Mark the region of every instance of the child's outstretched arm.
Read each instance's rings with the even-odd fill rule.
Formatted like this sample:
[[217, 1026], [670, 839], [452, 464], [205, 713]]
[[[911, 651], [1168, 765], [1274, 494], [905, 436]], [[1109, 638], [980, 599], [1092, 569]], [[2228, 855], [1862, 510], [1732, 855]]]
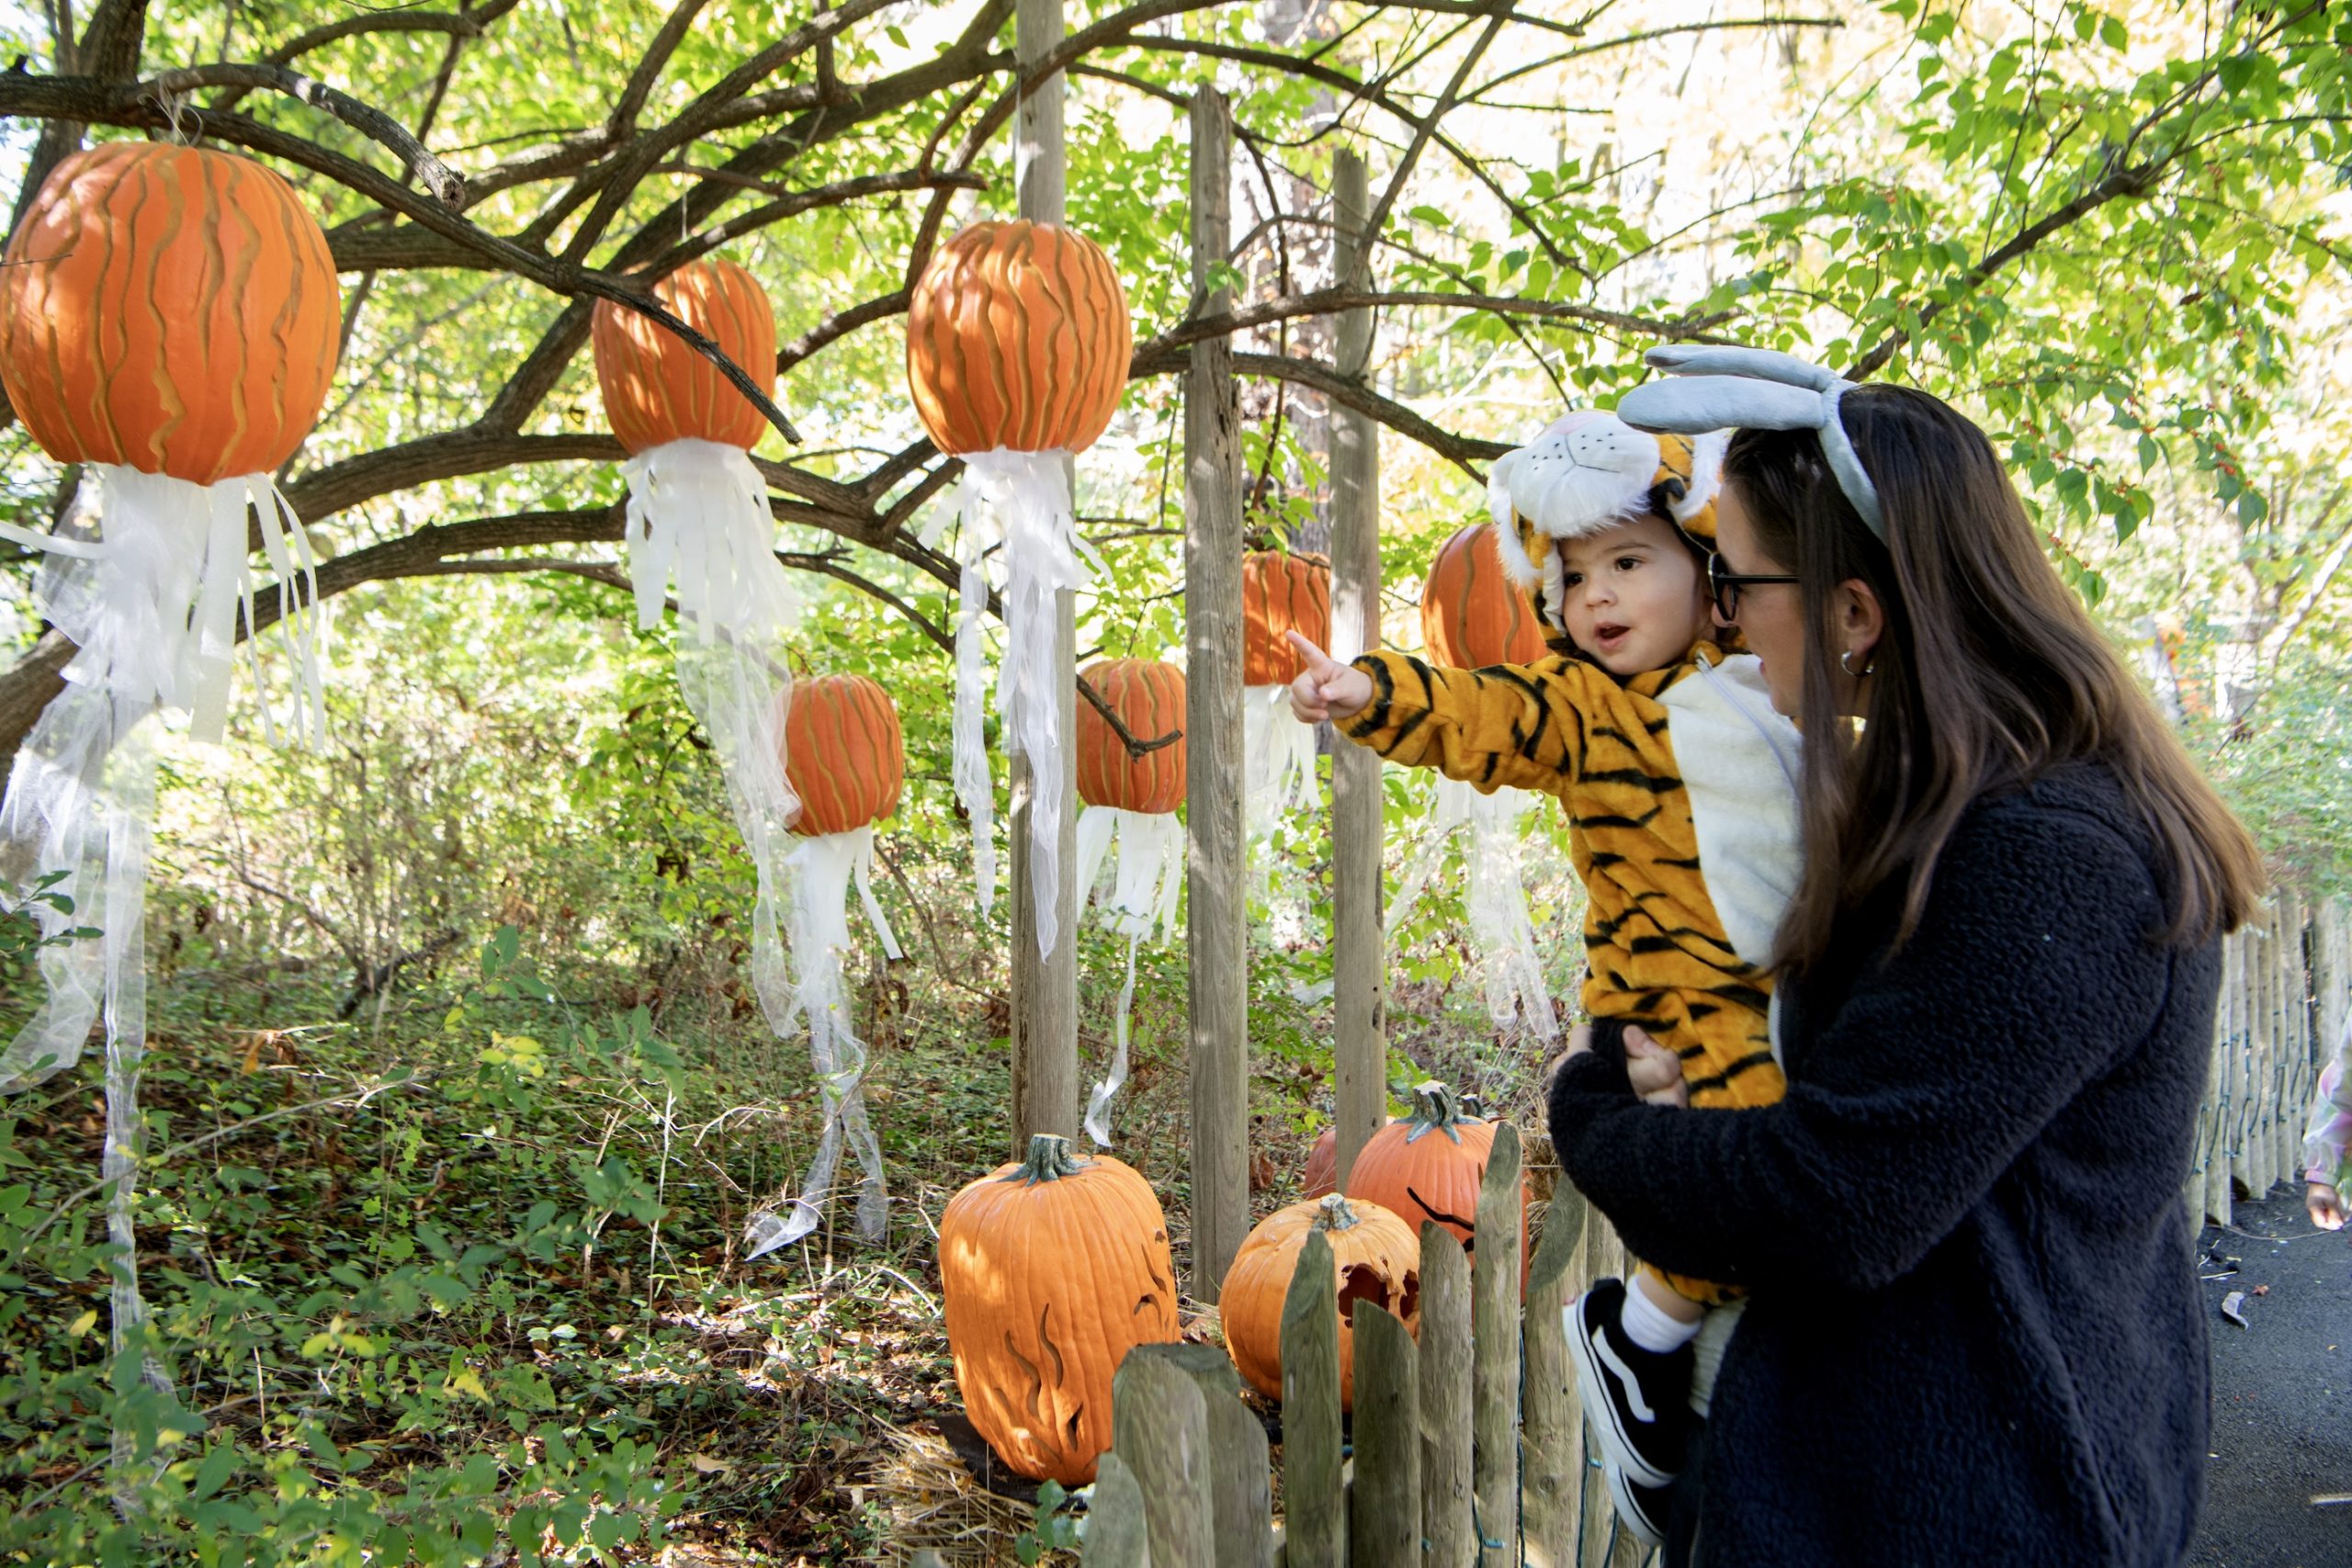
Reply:
[[1564, 659], [1476, 671], [1432, 666], [1398, 652], [1376, 650], [1343, 666], [1295, 632], [1286, 634], [1308, 665], [1291, 688], [1293, 713], [1305, 723], [1329, 717], [1340, 735], [1405, 766], [1431, 767], [1486, 790], [1511, 787], [1554, 792], [1581, 759], [1587, 708], [1606, 699], [1607, 682], [1595, 680], [1591, 666]]

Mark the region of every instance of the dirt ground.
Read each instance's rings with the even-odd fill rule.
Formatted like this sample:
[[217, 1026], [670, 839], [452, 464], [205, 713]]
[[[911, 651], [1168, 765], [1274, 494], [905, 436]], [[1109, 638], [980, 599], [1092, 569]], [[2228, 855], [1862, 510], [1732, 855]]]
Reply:
[[[2240, 1259], [2236, 1274], [2203, 1281], [2211, 1324], [2213, 1423], [2201, 1531], [2189, 1561], [2199, 1568], [2352, 1568], [2352, 1232], [2319, 1233], [2303, 1213], [2300, 1190], [2281, 1187], [2263, 1201], [2237, 1203], [2232, 1228], [2206, 1227], [2199, 1250]], [[2248, 1325], [2243, 1329], [2221, 1315], [2222, 1303], [2233, 1292], [2245, 1292], [2236, 1306]], [[2206, 1263], [2199, 1275], [2216, 1274], [2221, 1265]]]

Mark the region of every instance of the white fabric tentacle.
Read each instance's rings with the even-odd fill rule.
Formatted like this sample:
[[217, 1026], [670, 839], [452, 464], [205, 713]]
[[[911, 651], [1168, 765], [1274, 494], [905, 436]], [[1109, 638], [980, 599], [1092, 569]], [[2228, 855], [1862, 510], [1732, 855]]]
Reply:
[[1408, 863], [1386, 925], [1390, 933], [1400, 931], [1441, 861], [1445, 844], [1456, 829], [1467, 826], [1472, 836], [1464, 853], [1464, 912], [1474, 941], [1476, 966], [1490, 1019], [1499, 1031], [1521, 1028], [1545, 1041], [1558, 1038], [1558, 1021], [1545, 981], [1523, 886], [1520, 849], [1521, 825], [1527, 812], [1540, 807], [1541, 795], [1509, 788], [1484, 795], [1467, 783], [1442, 777], [1438, 781], [1429, 832]]
[[[1091, 893], [1107, 926], [1127, 938], [1126, 972], [1114, 1013], [1114, 1055], [1105, 1076], [1092, 1089], [1083, 1123], [1089, 1138], [1099, 1146], [1109, 1145], [1109, 1106], [1128, 1077], [1130, 1030], [1137, 947], [1157, 931], [1163, 942], [1173, 934], [1185, 871], [1186, 838], [1175, 813], [1143, 813], [1090, 804], [1081, 811], [1077, 826], [1080, 896]], [[1096, 886], [1105, 856], [1113, 862], [1108, 892]]]
[[1066, 783], [1060, 763], [1067, 739], [1059, 730], [1060, 680], [1055, 656], [1056, 595], [1063, 589], [1079, 590], [1092, 583], [1101, 558], [1078, 536], [1065, 453], [998, 450], [965, 455], [967, 486], [978, 486], [985, 505], [1001, 520], [1004, 534], [1005, 581], [1002, 597], [1006, 635], [996, 698], [1007, 752], [1032, 759], [1028, 861], [1039, 953], [1050, 954], [1058, 940], [1059, 822]]
[[952, 718], [952, 775], [955, 791], [969, 822], [978, 912], [985, 922], [992, 913], [997, 874], [994, 832], [994, 787], [987, 753], [984, 716], [988, 694], [986, 626], [989, 582], [984, 556], [1002, 536], [1001, 524], [987, 503], [982, 486], [968, 475], [958, 485], [959, 615], [956, 631], [954, 705]]
[[1271, 684], [1245, 688], [1243, 695], [1244, 768], [1248, 837], [1256, 845], [1271, 840], [1283, 818], [1312, 798], [1315, 784], [1316, 728], [1295, 718], [1289, 709], [1289, 687]]

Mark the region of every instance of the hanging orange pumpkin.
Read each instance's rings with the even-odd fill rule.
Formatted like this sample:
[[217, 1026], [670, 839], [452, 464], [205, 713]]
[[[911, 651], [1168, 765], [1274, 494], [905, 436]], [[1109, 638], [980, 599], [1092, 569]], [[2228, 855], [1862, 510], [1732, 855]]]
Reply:
[[953, 719], [954, 783], [970, 826], [979, 910], [985, 916], [994, 897], [993, 795], [980, 716], [986, 659], [977, 625], [988, 594], [986, 559], [1000, 538], [1006, 653], [995, 693], [1006, 750], [1034, 761], [1028, 849], [1035, 931], [1041, 956], [1059, 940], [1061, 770], [1071, 741], [1059, 718], [1069, 673], [1057, 663], [1056, 594], [1091, 586], [1098, 558], [1077, 535], [1068, 457], [1093, 444], [1115, 412], [1128, 375], [1133, 338], [1122, 286], [1107, 254], [1087, 237], [1056, 226], [1019, 221], [975, 223], [938, 249], [911, 291], [908, 321], [908, 385], [920, 420], [940, 451], [963, 457], [957, 541], [963, 616], [956, 643], [957, 693]]
[[1320, 556], [1267, 551], [1248, 553], [1243, 558], [1244, 686], [1287, 685], [1304, 670], [1304, 663], [1283, 634], [1295, 630], [1319, 648], [1329, 648], [1330, 621], [1330, 574], [1328, 559]]
[[941, 247], [926, 268], [910, 301], [907, 368], [918, 416], [938, 447], [944, 453], [1082, 451], [1102, 434], [1124, 392], [1132, 350], [1132, 333], [1123, 288], [1107, 254], [1093, 241], [1072, 230], [1023, 220], [975, 223]]
[[1076, 1485], [1093, 1480], [1099, 1456], [1113, 1444], [1113, 1378], [1126, 1352], [1137, 1344], [1172, 1342], [1179, 1337], [1174, 1275], [1164, 1214], [1148, 1182], [1129, 1166], [1107, 1156], [1073, 1159], [1061, 1137], [1037, 1134], [1027, 1156], [967, 1185], [950, 1201], [938, 1225], [938, 1252], [950, 1351], [968, 1416], [1000, 1458], [1023, 1475]]
[[1338, 1285], [1339, 1348], [1342, 1407], [1352, 1405], [1352, 1314], [1358, 1302], [1368, 1302], [1394, 1313], [1410, 1331], [1419, 1332], [1419, 1237], [1395, 1214], [1373, 1203], [1331, 1194], [1286, 1205], [1258, 1224], [1238, 1249], [1220, 1289], [1221, 1316], [1227, 1346], [1242, 1376], [1269, 1398], [1282, 1398], [1281, 1328], [1283, 1305], [1300, 1252], [1311, 1232], [1323, 1232], [1331, 1247]]
[[[747, 449], [756, 446], [769, 426], [763, 413], [707, 359], [671, 331], [639, 312], [609, 300], [598, 300], [592, 316], [592, 346], [606, 414], [614, 433], [633, 455], [679, 439], [700, 439]], [[654, 282], [650, 291], [656, 300], [718, 344], [726, 355], [765, 389], [774, 384], [776, 350], [773, 309], [764, 289], [747, 269], [722, 257], [691, 262]]]
[[838, 674], [798, 680], [792, 685], [786, 724], [786, 750], [788, 779], [802, 806], [794, 830], [808, 837], [844, 832], [892, 815], [899, 797], [905, 767], [901, 727], [893, 701], [880, 684], [862, 675]]
[[[1125, 742], [1091, 704], [1082, 700], [1077, 705], [1078, 788], [1085, 804], [1149, 814], [1172, 812], [1184, 801], [1187, 742], [1182, 739], [1132, 758]], [[1186, 721], [1186, 684], [1182, 670], [1162, 660], [1136, 659], [1098, 660], [1081, 673], [1137, 740], [1149, 740], [1183, 728]]]
[[1505, 576], [1493, 528], [1481, 523], [1459, 529], [1440, 549], [1426, 580], [1421, 604], [1425, 649], [1431, 664], [1474, 669], [1499, 663], [1530, 664], [1546, 656], [1545, 631], [1527, 596]]
[[255, 161], [231, 152], [126, 141], [73, 152], [48, 177], [7, 246], [0, 296], [0, 378], [25, 427], [52, 457], [118, 465], [200, 484], [278, 468], [307, 436], [322, 406], [337, 360], [341, 306], [335, 268], [321, 228], [285, 179]]
[[[1347, 1183], [1348, 1196], [1382, 1205], [1399, 1215], [1417, 1235], [1423, 1222], [1434, 1220], [1450, 1231], [1475, 1257], [1477, 1201], [1498, 1123], [1464, 1116], [1452, 1089], [1432, 1079], [1415, 1087], [1415, 1108], [1408, 1119], [1388, 1124], [1370, 1139], [1357, 1157]], [[1525, 1235], [1526, 1186], [1522, 1179], [1520, 1195], [1521, 1235]], [[1521, 1261], [1523, 1292], [1529, 1249], [1522, 1245]]]

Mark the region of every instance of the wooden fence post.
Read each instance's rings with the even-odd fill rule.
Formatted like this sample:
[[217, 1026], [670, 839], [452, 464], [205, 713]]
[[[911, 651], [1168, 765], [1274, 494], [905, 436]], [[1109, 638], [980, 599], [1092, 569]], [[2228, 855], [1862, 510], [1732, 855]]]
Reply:
[[1521, 1378], [1521, 1149], [1516, 1126], [1505, 1121], [1498, 1124], [1476, 1204], [1476, 1246], [1473, 1269], [1474, 1367], [1474, 1495], [1481, 1568], [1515, 1568], [1519, 1562], [1519, 1425]]
[[[1383, 797], [1380, 758], [1344, 739], [1332, 755], [1333, 937], [1337, 1185], [1344, 1192], [1356, 1154], [1385, 1121], [1385, 957], [1382, 927]], [[1379, 646], [1378, 464], [1375, 425], [1369, 419], [1335, 404], [1329, 413], [1332, 497], [1331, 654], [1343, 662]], [[1369, 288], [1372, 235], [1362, 232], [1370, 207], [1364, 164], [1344, 148], [1334, 153], [1333, 191], [1338, 284], [1344, 288]], [[1368, 366], [1373, 336], [1372, 312], [1363, 308], [1339, 313], [1335, 367], [1342, 378], [1361, 378]]]
[[1287, 1290], [1282, 1316], [1283, 1427], [1285, 1568], [1348, 1568], [1348, 1510], [1342, 1485], [1341, 1423], [1335, 1262], [1326, 1235], [1311, 1231], [1303, 1246]]
[[[1188, 965], [1189, 969], [1193, 1295], [1212, 1303], [1249, 1227], [1247, 1157], [1248, 1049], [1242, 737], [1242, 543], [1238, 399], [1229, 339], [1219, 335], [1193, 344], [1185, 397], [1185, 602], [1187, 630]], [[1229, 249], [1230, 115], [1223, 96], [1204, 84], [1193, 92], [1191, 111], [1191, 198], [1193, 288], [1206, 291], [1211, 267], [1225, 262]], [[1208, 290], [1200, 310], [1212, 315], [1231, 310], [1230, 289]]]
[[1353, 1475], [1350, 1509], [1348, 1568], [1421, 1568], [1418, 1350], [1410, 1331], [1388, 1310], [1366, 1300], [1356, 1303], [1351, 1321], [1353, 1350], [1352, 1393]]
[[[1586, 1198], [1563, 1178], [1544, 1216], [1542, 1240], [1531, 1263], [1525, 1301], [1524, 1364], [1522, 1374], [1521, 1478], [1523, 1555], [1530, 1568], [1576, 1568], [1584, 1486], [1583, 1426], [1580, 1407], [1568, 1380], [1574, 1375], [1561, 1312], [1583, 1283], [1580, 1268], [1588, 1208]], [[1427, 1323], [1428, 1269], [1424, 1266], [1424, 1319]]]
[[1421, 1529], [1430, 1563], [1469, 1563], [1477, 1560], [1473, 1519], [1473, 1325], [1471, 1266], [1460, 1242], [1438, 1222], [1424, 1221], [1420, 1234], [1419, 1372]]
[[1145, 1568], [1148, 1560], [1146, 1503], [1136, 1477], [1114, 1450], [1102, 1455], [1098, 1465], [1092, 1504], [1089, 1510], [1081, 1561], [1082, 1568]]
[[1138, 1347], [1128, 1354], [1114, 1377], [1114, 1447], [1134, 1476], [1144, 1500], [1148, 1559], [1154, 1568], [1216, 1568], [1215, 1512], [1210, 1468], [1209, 1420], [1204, 1394], [1193, 1377], [1172, 1361], [1147, 1353], [1155, 1347]]
[[[1080, 1131], [1077, 1044], [1077, 947], [1074, 592], [1066, 589], [1056, 592], [1053, 699], [1058, 705], [1062, 755], [1053, 758], [1012, 757], [1010, 817], [1013, 1157], [1022, 1157], [1033, 1134], [1050, 1133], [1075, 1140]], [[1020, 99], [1016, 123], [1016, 178], [1019, 216], [1033, 221], [1059, 224], [1064, 219], [1066, 159], [1062, 115], [1065, 77], [1058, 72]], [[1056, 944], [1048, 954], [1038, 953], [1028, 831], [1036, 768], [1061, 770]], [[1062, 0], [1017, 0], [1015, 50], [1016, 67], [1024, 72], [1056, 48], [1064, 36]], [[1065, 483], [1074, 483], [1074, 467], [1065, 462]]]

